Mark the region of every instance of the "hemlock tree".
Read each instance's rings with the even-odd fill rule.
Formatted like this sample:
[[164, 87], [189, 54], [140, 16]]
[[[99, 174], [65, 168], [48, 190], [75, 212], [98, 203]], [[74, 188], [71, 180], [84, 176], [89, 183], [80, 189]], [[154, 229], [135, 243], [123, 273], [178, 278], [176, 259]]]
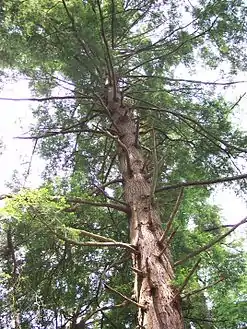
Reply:
[[[246, 327], [246, 286], [244, 282], [245, 257], [240, 243], [226, 237], [247, 220], [227, 226], [221, 223], [217, 207], [210, 205], [207, 200], [216, 183], [235, 182], [236, 190], [245, 190], [247, 174], [240, 174], [235, 160], [246, 159], [246, 135], [232, 126], [231, 115], [237, 104], [227, 104], [219, 94], [218, 86], [228, 87], [235, 82], [229, 79], [237, 70], [246, 70], [246, 7], [244, 1], [202, 1], [193, 3], [178, 1], [127, 1], [31, 0], [21, 1], [10, 0], [1, 2], [1, 66], [24, 77], [30, 79], [30, 87], [38, 104], [33, 111], [36, 120], [29, 135], [21, 138], [32, 139], [41, 157], [47, 160], [43, 186], [36, 190], [24, 190], [2, 197], [7, 201], [1, 219], [1, 328], [139, 328], [154, 329], [207, 328], [229, 329]], [[199, 63], [210, 70], [217, 68], [223, 61], [230, 72], [221, 72], [225, 82], [195, 81], [187, 77], [180, 78], [176, 75], [179, 67], [191, 74]]]

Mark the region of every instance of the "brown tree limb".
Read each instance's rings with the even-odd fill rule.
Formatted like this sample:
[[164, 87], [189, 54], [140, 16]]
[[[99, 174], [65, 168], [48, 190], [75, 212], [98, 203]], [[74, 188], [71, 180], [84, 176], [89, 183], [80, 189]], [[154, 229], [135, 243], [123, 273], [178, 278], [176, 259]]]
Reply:
[[245, 218], [232, 227], [232, 228], [222, 235], [213, 240], [207, 244], [190, 253], [180, 260], [174, 263], [174, 266], [180, 265], [191, 258], [196, 256], [202, 252], [206, 251], [207, 250], [220, 241], [230, 234], [235, 230], [241, 225], [247, 223], [247, 217], [245, 217]]
[[227, 177], [218, 178], [210, 180], [196, 181], [194, 181], [182, 182], [170, 185], [163, 186], [156, 189], [156, 193], [159, 192], [166, 190], [174, 189], [184, 187], [188, 187], [201, 186], [214, 184], [218, 183], [222, 183], [232, 181], [234, 181], [247, 178], [247, 174], [241, 174], [243, 175], [239, 175]]
[[116, 136], [112, 134], [108, 131], [102, 130], [105, 134], [115, 140], [120, 146], [121, 147], [123, 148], [126, 154], [127, 166], [130, 173], [132, 172], [130, 160], [129, 151], [125, 144], [120, 140], [119, 136]]
[[[147, 101], [143, 101], [143, 100], [132, 97], [131, 96], [132, 99], [140, 101], [145, 103], [150, 106], [148, 107], [138, 106], [138, 108], [164, 112], [168, 113], [180, 119], [192, 129], [202, 136], [206, 138], [223, 151], [227, 154], [228, 154], [227, 150], [226, 149], [231, 148], [232, 148], [241, 152], [247, 153], [247, 149], [233, 145], [223, 140], [216, 137], [205, 128], [199, 122], [192, 118], [188, 116], [178, 112], [161, 108]], [[200, 130], [197, 129], [188, 123], [188, 121], [192, 123], [200, 128]], [[217, 142], [222, 144], [227, 148], [225, 149], [220, 146], [220, 144], [215, 143]], [[150, 108], [151, 105], [154, 108]], [[237, 102], [233, 107], [236, 106]], [[204, 133], [201, 132], [203, 131]]]
[[183, 299], [191, 296], [192, 295], [193, 295], [197, 293], [199, 293], [214, 286], [220, 282], [221, 282], [225, 279], [221, 278], [215, 282], [200, 289], [194, 290], [188, 293], [183, 295], [184, 296], [181, 296]]
[[173, 210], [169, 218], [165, 229], [160, 239], [159, 238], [159, 243], [163, 243], [165, 237], [170, 229], [173, 221], [176, 215], [182, 200], [183, 196], [183, 188], [181, 188], [181, 189], [178, 196]]
[[89, 129], [79, 129], [77, 130], [68, 130], [52, 131], [48, 131], [43, 134], [39, 135], [29, 136], [17, 136], [13, 137], [16, 139], [25, 140], [36, 140], [44, 138], [47, 138], [59, 135], [73, 134], [86, 133], [91, 133], [100, 134], [100, 132], [98, 131], [93, 130]]
[[87, 316], [86, 315], [86, 320], [90, 319], [93, 315], [99, 312], [103, 311], [117, 308], [126, 307], [127, 304], [130, 303], [129, 301], [125, 300], [125, 301], [119, 304], [107, 306], [105, 306], [98, 308]]
[[99, 0], [96, 0], [99, 12], [100, 20], [100, 24], [101, 34], [106, 51], [108, 62], [106, 59], [107, 67], [108, 65], [108, 70], [109, 78], [112, 80], [110, 81], [113, 87], [113, 98], [114, 102], [116, 100], [117, 92], [117, 83], [116, 79], [113, 65], [110, 51], [108, 43], [105, 32], [104, 25], [104, 19], [103, 14], [101, 9], [101, 5]]
[[[103, 202], [94, 202], [89, 200], [85, 200], [78, 197], [68, 198], [65, 197], [66, 202], [70, 203], [81, 204], [85, 204], [97, 207], [102, 207], [111, 208], [116, 210], [121, 211], [127, 214], [131, 213], [130, 212], [130, 210], [128, 206], [123, 204], [123, 202], [120, 203], [122, 204], [118, 204]], [[13, 198], [14, 196], [15, 195], [7, 194], [2, 194], [4, 195], [0, 195], [0, 200], [3, 200], [9, 198]], [[63, 197], [61, 196], [56, 196], [49, 199], [52, 201], [58, 201]], [[75, 204], [72, 208], [69, 208], [63, 209], [68, 212], [72, 212], [76, 210]]]
[[30, 98], [0, 98], [0, 101], [29, 101], [40, 102], [49, 101], [58, 100], [75, 99], [73, 100], [80, 99], [89, 99], [92, 97], [84, 96], [49, 96], [51, 97], [36, 98], [38, 97]]
[[53, 234], [54, 234], [60, 239], [70, 244], [82, 247], [82, 246], [101, 247], [118, 247], [130, 250], [133, 253], [137, 253], [137, 251], [134, 247], [127, 243], [121, 242], [95, 242], [89, 241], [83, 242], [74, 240], [66, 237], [62, 234], [57, 232], [54, 230], [45, 222], [45, 224]]
[[[106, 191], [99, 186], [95, 185], [97, 184], [92, 184], [97, 188], [97, 190], [101, 193], [108, 199], [114, 202], [116, 202], [120, 204], [122, 204], [126, 206], [127, 204], [123, 201], [117, 199], [108, 195]], [[97, 193], [95, 192], [91, 194]]]
[[205, 229], [202, 230], [205, 232], [210, 232], [216, 230], [218, 230], [224, 228], [232, 227], [235, 225], [233, 224], [229, 224], [225, 225], [221, 225], [216, 227], [212, 227]]
[[[75, 198], [65, 198], [68, 203], [83, 204], [85, 204], [97, 207], [102, 207], [111, 208], [116, 210], [121, 211], [128, 214], [130, 213], [130, 210], [128, 206], [127, 205], [110, 203], [105, 202], [94, 202], [89, 200], [85, 200], [78, 197], [73, 197]], [[73, 207], [71, 208], [66, 209], [66, 211], [71, 212], [75, 211], [74, 210]], [[51, 199], [54, 200], [58, 199], [59, 201], [60, 197], [55, 197]]]
[[95, 240], [97, 240], [101, 242], [111, 242], [115, 243], [117, 242], [113, 239], [106, 237], [93, 233], [89, 232], [85, 230], [75, 228], [65, 227], [65, 231], [67, 229], [69, 233], [70, 229], [72, 231], [76, 231], [76, 233], [92, 238]]
[[158, 256], [159, 259], [161, 256], [165, 251], [168, 247], [168, 246], [174, 237], [179, 227], [176, 227], [171, 233], [167, 240], [165, 245], [161, 251]]
[[95, 193], [97, 193], [98, 189], [104, 190], [103, 189], [106, 187], [113, 184], [122, 183], [123, 181], [123, 179], [119, 178], [120, 179], [115, 179], [111, 181], [104, 183], [99, 186], [98, 186], [93, 190], [92, 195]]
[[237, 84], [242, 83], [246, 83], [247, 81], [244, 80], [227, 82], [221, 82], [205, 81], [188, 79], [172, 78], [163, 76], [147, 75], [149, 76], [143, 75], [129, 75], [131, 76], [127, 76], [127, 78], [142, 78], [161, 79], [165, 81], [165, 80], [173, 82], [182, 82], [198, 84], [211, 85], [215, 85], [224, 86]]
[[145, 306], [140, 304], [128, 297], [119, 292], [113, 288], [106, 284], [105, 285], [106, 288], [120, 296], [127, 301], [135, 305], [139, 308], [144, 309], [142, 310], [146, 310], [146, 307]]
[[188, 283], [191, 277], [194, 273], [198, 267], [199, 264], [201, 260], [201, 258], [199, 258], [192, 268], [190, 272], [188, 274], [181, 286], [178, 290], [174, 298], [175, 300], [176, 298], [176, 297], [180, 295]]

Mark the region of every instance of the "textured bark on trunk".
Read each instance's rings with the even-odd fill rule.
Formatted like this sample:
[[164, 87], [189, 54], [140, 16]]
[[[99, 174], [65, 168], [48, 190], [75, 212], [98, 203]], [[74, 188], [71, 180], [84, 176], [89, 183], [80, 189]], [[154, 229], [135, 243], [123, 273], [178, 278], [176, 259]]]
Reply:
[[151, 192], [151, 184], [144, 173], [145, 162], [140, 149], [136, 143], [137, 129], [132, 111], [129, 106], [124, 106], [120, 100], [110, 102], [108, 97], [108, 107], [112, 121], [111, 133], [115, 136], [117, 143], [120, 168], [123, 178], [124, 192], [125, 200], [131, 209], [130, 228], [130, 243], [136, 247], [138, 254], [133, 256], [133, 269], [135, 273], [135, 284], [134, 289], [136, 301], [144, 308], [140, 307], [138, 313], [138, 324], [137, 328], [154, 329], [179, 329], [184, 328], [179, 299], [171, 284], [174, 274], [169, 254], [169, 247], [159, 256], [164, 248], [166, 242], [158, 243], [163, 233], [159, 216], [154, 207]]

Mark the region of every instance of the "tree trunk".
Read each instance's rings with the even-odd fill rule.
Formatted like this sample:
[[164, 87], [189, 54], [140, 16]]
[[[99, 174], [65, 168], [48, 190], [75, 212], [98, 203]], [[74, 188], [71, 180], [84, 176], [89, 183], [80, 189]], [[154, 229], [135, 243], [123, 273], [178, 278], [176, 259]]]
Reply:
[[110, 98], [108, 89], [108, 109], [111, 116], [112, 126], [110, 130], [117, 140], [117, 144], [120, 167], [123, 179], [125, 201], [129, 206], [131, 210], [130, 227], [130, 243], [135, 246], [138, 252], [133, 258], [133, 269], [135, 273], [135, 285], [134, 287], [135, 297], [138, 303], [144, 307], [139, 307], [138, 316], [138, 328], [153, 329], [179, 329], [184, 328], [179, 298], [172, 287], [171, 281], [174, 277], [174, 274], [170, 258], [169, 247], [164, 248], [165, 242], [159, 242], [163, 232], [158, 212], [155, 209], [153, 202], [152, 190], [151, 183], [145, 174], [145, 162], [137, 142], [138, 133], [132, 110], [130, 107], [123, 105], [119, 98]]

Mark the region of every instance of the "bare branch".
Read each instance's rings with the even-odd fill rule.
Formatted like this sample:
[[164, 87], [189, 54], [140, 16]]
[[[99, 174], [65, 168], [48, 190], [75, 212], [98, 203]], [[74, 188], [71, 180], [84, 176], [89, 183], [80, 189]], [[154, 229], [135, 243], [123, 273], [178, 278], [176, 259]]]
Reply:
[[181, 293], [184, 289], [188, 283], [189, 280], [194, 273], [198, 267], [199, 264], [201, 260], [201, 258], [199, 258], [196, 263], [195, 263], [193, 267], [185, 279], [183, 283], [179, 289], [177, 293], [174, 298], [175, 299], [178, 295], [182, 294]]
[[218, 237], [210, 242], [204, 246], [190, 253], [180, 260], [174, 263], [174, 266], [180, 265], [191, 258], [196, 256], [202, 252], [206, 251], [207, 250], [230, 234], [235, 230], [241, 225], [245, 224], [247, 221], [247, 217], [244, 218], [244, 219], [235, 225], [229, 230], [224, 234]]
[[84, 242], [77, 241], [66, 237], [59, 233], [54, 231], [55, 230], [51, 230], [58, 238], [70, 244], [79, 246], [83, 246], [102, 247], [119, 247], [130, 250], [131, 252], [136, 253], [137, 253], [137, 251], [134, 247], [129, 244], [121, 242], [94, 242], [90, 241]]
[[182, 200], [183, 194], [183, 188], [181, 188], [181, 189], [178, 196], [173, 210], [169, 218], [165, 229], [159, 241], [161, 244], [164, 240], [166, 235], [170, 229], [171, 226], [174, 219], [176, 215]]
[[212, 227], [205, 229], [203, 229], [204, 232], [208, 232], [221, 229], [223, 228], [232, 227], [235, 225], [233, 224], [229, 224], [227, 225], [221, 225], [216, 227]]
[[103, 189], [108, 186], [113, 184], [122, 183], [123, 181], [124, 180], [120, 178], [118, 179], [117, 179], [107, 182], [103, 184], [102, 184], [93, 191], [92, 194], [96, 193], [98, 189]]
[[119, 292], [113, 288], [106, 284], [105, 283], [105, 287], [115, 293], [120, 296], [127, 301], [135, 305], [139, 308], [144, 309], [142, 310], [146, 310], [146, 307], [145, 306], [140, 304], [128, 297]]
[[234, 181], [247, 178], [247, 174], [243, 174], [241, 175], [226, 177], [218, 178], [210, 180], [199, 181], [183, 182], [171, 185], [164, 186], [157, 189], [156, 188], [156, 192], [160, 192], [166, 190], [174, 189], [184, 187], [190, 187], [199, 186], [210, 185], [218, 183], [222, 183], [227, 182]]
[[[126, 203], [122, 201], [108, 195], [106, 191], [99, 186], [96, 185], [96, 184], [92, 184], [97, 188], [97, 190], [101, 193], [108, 199], [115, 202], [122, 204], [126, 206]], [[92, 194], [94, 194], [93, 192]]]
[[47, 138], [59, 135], [73, 134], [86, 133], [101, 134], [101, 132], [96, 130], [88, 129], [80, 129], [76, 130], [68, 130], [52, 131], [48, 131], [41, 135], [29, 136], [17, 136], [13, 137], [16, 139], [29, 140], [36, 140], [44, 138]]
[[107, 57], [106, 63], [108, 67], [108, 71], [109, 77], [112, 81], [111, 82], [113, 86], [114, 100], [116, 99], [117, 91], [117, 83], [113, 66], [111, 55], [109, 47], [105, 33], [104, 25], [104, 21], [103, 14], [101, 9], [101, 5], [99, 0], [96, 0], [99, 12], [100, 18], [100, 24], [101, 34], [106, 51]]
[[32, 163], [32, 162], [35, 152], [37, 145], [38, 140], [36, 139], [34, 142], [34, 144], [30, 159], [28, 167], [26, 172], [24, 176], [24, 180], [23, 187], [25, 187], [28, 177], [30, 174]]
[[14, 196], [10, 194], [1, 194], [0, 196], [0, 200], [9, 199], [7, 198], [11, 198]]
[[74, 99], [72, 100], [81, 99], [91, 99], [91, 97], [85, 96], [49, 96], [51, 97], [35, 98], [37, 97], [31, 98], [0, 98], [0, 101], [30, 101], [41, 102], [48, 101], [59, 100], [63, 100]]
[[223, 82], [225, 81], [220, 82], [206, 81], [197, 80], [187, 79], [174, 78], [152, 75], [147, 75], [149, 76], [143, 75], [131, 75], [126, 77], [131, 78], [141, 78], [156, 79], [154, 78], [165, 80], [163, 81], [179, 82], [183, 82], [195, 84], [211, 85], [215, 85], [224, 86], [237, 84], [242, 83], [246, 83], [247, 81], [243, 80], [237, 81], [231, 81]]
[[188, 293], [183, 295], [182, 297], [183, 299], [191, 296], [192, 295], [199, 293], [205, 290], [214, 286], [220, 282], [222, 282], [224, 279], [225, 278], [221, 278], [215, 282], [200, 289], [194, 290]]
[[179, 227], [176, 227], [171, 233], [168, 239], [167, 240], [165, 245], [161, 251], [158, 256], [159, 259], [165, 251], [168, 247], [168, 246], [174, 237], [177, 232], [177, 231]]
[[[98, 202], [94, 202], [89, 200], [82, 199], [79, 197], [67, 198], [65, 197], [66, 202], [70, 203], [74, 203], [77, 205], [75, 205], [70, 208], [65, 208], [64, 211], [69, 212], [74, 212], [77, 208], [79, 203], [80, 204], [85, 204], [97, 207], [102, 207], [111, 208], [116, 210], [121, 211], [129, 215], [130, 211], [130, 210], [127, 204], [125, 206], [121, 200], [121, 204], [117, 204], [109, 203], [105, 202], [105, 203]], [[6, 194], [2, 194], [4, 195], [0, 195], [0, 200], [3, 200], [7, 198], [13, 198], [14, 196], [15, 195]], [[54, 197], [50, 197], [50, 200], [53, 201], [58, 201], [62, 198], [65, 198], [61, 196], [56, 196]]]
[[104, 306], [97, 309], [88, 315], [86, 318], [89, 319], [95, 314], [102, 311], [113, 309], [117, 308], [126, 307], [126, 303], [127, 304], [130, 302], [126, 300], [120, 304], [112, 305], [108, 306]]
[[[110, 208], [127, 213], [128, 215], [130, 212], [130, 210], [128, 206], [127, 205], [119, 204], [108, 203], [94, 202], [89, 200], [85, 200], [78, 197], [73, 197], [75, 198], [66, 198], [66, 201], [69, 203], [81, 204], [85, 204], [98, 207], [105, 207]], [[75, 208], [74, 207], [66, 209], [66, 211], [71, 212], [75, 211]], [[53, 197], [52, 200], [58, 200], [61, 198], [59, 197]]]
[[119, 136], [115, 136], [113, 135], [108, 131], [102, 130], [106, 135], [112, 138], [116, 141], [117, 141], [120, 146], [121, 147], [123, 148], [126, 154], [127, 166], [130, 173], [132, 172], [130, 160], [129, 151], [125, 144], [120, 140]]
[[64, 229], [69, 231], [72, 230], [72, 231], [84, 236], [85, 236], [95, 239], [93, 240], [97, 240], [101, 242], [111, 242], [115, 243], [117, 242], [113, 239], [96, 234], [80, 229], [72, 228], [68, 227], [64, 227], [66, 228]]

